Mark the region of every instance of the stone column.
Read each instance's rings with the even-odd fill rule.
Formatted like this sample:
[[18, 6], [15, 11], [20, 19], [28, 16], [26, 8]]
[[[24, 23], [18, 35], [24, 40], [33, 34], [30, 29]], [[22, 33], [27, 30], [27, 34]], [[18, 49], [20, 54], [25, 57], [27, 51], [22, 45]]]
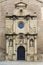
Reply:
[[13, 51], [15, 55], [15, 36], [13, 36]]
[[27, 48], [28, 52], [27, 52], [29, 55], [29, 38], [28, 36], [27, 43]]
[[35, 36], [35, 54], [37, 54], [37, 38]]
[[13, 32], [16, 32], [16, 22], [17, 21], [13, 20]]
[[8, 55], [8, 49], [9, 43], [9, 39], [6, 39], [6, 52]]

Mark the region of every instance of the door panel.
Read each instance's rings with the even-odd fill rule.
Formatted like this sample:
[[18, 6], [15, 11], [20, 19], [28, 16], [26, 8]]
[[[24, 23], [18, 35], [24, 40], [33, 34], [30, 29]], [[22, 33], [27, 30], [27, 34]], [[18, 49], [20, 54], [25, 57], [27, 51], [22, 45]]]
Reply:
[[17, 52], [17, 60], [25, 60], [25, 48], [23, 46], [19, 46], [21, 47], [18, 47]]

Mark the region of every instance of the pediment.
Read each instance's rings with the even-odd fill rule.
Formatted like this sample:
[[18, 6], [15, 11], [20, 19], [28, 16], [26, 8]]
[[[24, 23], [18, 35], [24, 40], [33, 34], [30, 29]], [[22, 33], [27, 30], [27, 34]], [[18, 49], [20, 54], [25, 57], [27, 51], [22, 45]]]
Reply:
[[27, 7], [27, 4], [22, 2], [18, 2], [20, 3], [16, 3], [15, 6], [16, 7]]

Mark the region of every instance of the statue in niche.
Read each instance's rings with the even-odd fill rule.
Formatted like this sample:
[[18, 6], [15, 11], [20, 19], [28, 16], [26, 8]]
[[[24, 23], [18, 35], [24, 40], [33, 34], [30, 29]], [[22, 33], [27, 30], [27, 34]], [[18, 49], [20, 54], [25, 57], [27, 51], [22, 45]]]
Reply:
[[19, 43], [21, 44], [24, 43], [24, 39], [20, 39]]
[[20, 44], [24, 43], [24, 39], [22, 35], [21, 34], [19, 38], [20, 38], [19, 44], [20, 42]]
[[30, 39], [30, 45], [29, 43], [30, 47], [34, 47], [34, 40], [32, 39]]
[[9, 44], [10, 47], [14, 46], [13, 45], [13, 41], [14, 40], [10, 39]]

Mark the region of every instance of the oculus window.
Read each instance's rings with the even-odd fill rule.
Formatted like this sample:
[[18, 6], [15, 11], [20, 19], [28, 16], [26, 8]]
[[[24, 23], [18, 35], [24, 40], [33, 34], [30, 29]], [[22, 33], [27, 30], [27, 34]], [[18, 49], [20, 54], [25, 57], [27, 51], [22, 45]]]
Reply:
[[21, 21], [18, 25], [18, 26], [21, 30], [24, 26], [24, 23], [22, 22]]

